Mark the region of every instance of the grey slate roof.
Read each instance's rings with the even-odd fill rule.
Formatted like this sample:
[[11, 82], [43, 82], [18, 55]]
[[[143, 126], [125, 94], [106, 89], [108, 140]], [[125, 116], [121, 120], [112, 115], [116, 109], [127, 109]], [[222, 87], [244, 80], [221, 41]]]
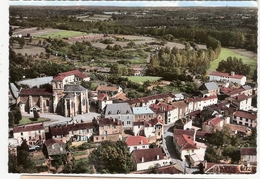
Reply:
[[245, 90], [249, 90], [253, 88], [252, 87], [248, 85], [245, 85], [241, 87]]
[[51, 84], [52, 79], [53, 81], [53, 76], [49, 76], [47, 77], [43, 77], [31, 79], [23, 80], [18, 82], [17, 84], [20, 86], [21, 84], [26, 85], [28, 85], [30, 88], [34, 86], [37, 86], [45, 84]]
[[73, 99], [74, 98], [73, 94], [69, 93], [67, 94], [62, 98], [67, 99]]
[[[209, 83], [204, 83], [205, 88], [208, 90], [217, 90], [219, 88], [217, 84], [214, 82], [207, 82]], [[202, 84], [202, 86], [203, 86], [203, 85]], [[201, 87], [200, 88], [201, 90]]]
[[133, 114], [136, 114], [134, 115], [139, 114], [154, 114], [154, 112], [148, 107], [134, 107], [132, 108], [133, 110]]
[[18, 98], [19, 94], [19, 90], [18, 89], [14, 84], [15, 83], [10, 83], [10, 90], [14, 98]]
[[133, 113], [129, 104], [127, 103], [115, 103], [113, 104], [107, 104], [104, 109], [104, 114], [106, 115], [110, 115], [125, 114], [133, 114]]
[[64, 90], [65, 94], [67, 92], [80, 92], [88, 90], [87, 89], [80, 85], [64, 85]]

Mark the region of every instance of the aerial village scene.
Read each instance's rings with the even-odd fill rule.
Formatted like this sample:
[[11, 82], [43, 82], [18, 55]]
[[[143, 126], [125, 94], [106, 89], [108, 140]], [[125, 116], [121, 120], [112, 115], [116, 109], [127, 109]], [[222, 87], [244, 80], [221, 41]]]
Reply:
[[9, 6], [9, 89], [8, 120], [9, 124], [8, 153], [8, 173], [75, 174], [225, 174], [240, 174], [253, 175], [257, 173], [257, 31], [257, 7], [135, 7], [101, 6]]

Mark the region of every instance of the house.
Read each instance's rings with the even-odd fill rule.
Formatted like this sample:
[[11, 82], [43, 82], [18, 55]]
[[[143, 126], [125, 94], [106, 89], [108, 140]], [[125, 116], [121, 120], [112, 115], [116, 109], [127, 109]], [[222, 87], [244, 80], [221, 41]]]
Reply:
[[151, 104], [150, 106], [151, 110], [153, 110], [157, 115], [158, 117], [158, 115], [162, 116], [162, 120], [163, 120], [165, 124], [171, 124], [177, 121], [178, 117], [178, 108], [177, 108], [172, 105], [164, 103], [165, 102], [161, 102], [157, 104]]
[[214, 71], [209, 74], [209, 81], [224, 81], [236, 83], [240, 85], [245, 85], [246, 81], [246, 77], [242, 75], [238, 75], [234, 73], [236, 72], [226, 73], [225, 73]]
[[253, 91], [252, 87], [248, 85], [245, 85], [241, 87], [244, 91], [243, 92], [244, 95], [249, 96], [253, 95]]
[[165, 159], [161, 148], [151, 148], [147, 149], [143, 149], [135, 150], [132, 152], [132, 154], [135, 164], [137, 172], [138, 171], [142, 170], [146, 170], [150, 167], [156, 165], [154, 164], [158, 164], [162, 166], [169, 165], [170, 165], [170, 159]]
[[133, 132], [135, 136], [140, 135], [142, 135], [149, 139], [148, 140], [150, 143], [150, 141], [154, 141], [162, 139], [163, 131], [163, 129], [164, 125], [162, 120], [159, 115], [159, 117], [154, 118], [149, 121], [144, 121], [134, 122], [133, 128]]
[[53, 87], [55, 85], [56, 88], [63, 88], [65, 84], [72, 84], [79, 83], [85, 81], [90, 81], [90, 77], [87, 75], [83, 73], [78, 70], [73, 70], [71, 71], [60, 73], [56, 76], [53, 78], [52, 83]]
[[100, 118], [98, 119], [94, 118], [93, 123], [93, 124], [95, 127], [95, 131], [97, 131], [97, 132], [93, 137], [93, 141], [96, 142], [101, 142], [105, 140], [108, 140], [108, 136], [118, 136], [117, 140], [118, 140], [122, 133], [122, 123], [119, 119], [115, 118]]
[[248, 110], [252, 109], [252, 96], [247, 96], [243, 94], [239, 94], [241, 95], [238, 95], [234, 97], [227, 98], [227, 100], [229, 100], [237, 109], [242, 110], [248, 111]]
[[107, 104], [103, 110], [101, 116], [107, 118], [115, 118], [121, 121], [122, 121], [122, 125], [124, 129], [132, 129], [134, 120], [134, 115], [130, 106], [128, 103], [115, 103], [113, 104]]
[[19, 141], [17, 142], [23, 142], [21, 141], [26, 140], [29, 145], [33, 145], [38, 142], [40, 141], [44, 141], [45, 139], [45, 132], [44, 127], [42, 123], [39, 123], [35, 124], [25, 125], [19, 126], [15, 126], [13, 129], [13, 137]]
[[19, 94], [17, 101], [18, 106], [19, 105], [21, 113], [22, 112], [26, 112], [30, 114], [31, 113], [35, 110], [41, 113], [48, 113], [53, 112], [52, 104], [53, 102], [53, 94], [51, 90], [49, 90], [42, 88], [30, 88], [28, 89], [22, 89]]
[[173, 102], [170, 104], [174, 107], [178, 109], [178, 115], [177, 119], [179, 119], [185, 117], [188, 111], [188, 107], [187, 103], [186, 103], [183, 101], [175, 101], [177, 102]]
[[58, 155], [66, 155], [67, 151], [66, 153], [66, 143], [63, 142], [59, 140], [55, 139], [49, 139], [44, 142], [42, 150], [44, 155], [45, 155], [46, 158], [48, 158]]
[[241, 147], [240, 150], [240, 161], [247, 165], [247, 164], [256, 165], [257, 161], [257, 152], [256, 147]]
[[239, 110], [234, 113], [233, 122], [235, 124], [243, 125], [244, 126], [253, 128], [257, 126], [257, 117], [256, 113], [252, 112], [242, 111]]
[[237, 96], [243, 93], [244, 89], [242, 88], [233, 88], [221, 87], [220, 90], [221, 97], [222, 96], [224, 97], [222, 98], [233, 97]]
[[222, 130], [224, 123], [224, 119], [223, 119], [219, 117], [213, 117], [215, 118], [211, 118], [204, 122], [203, 121], [202, 127], [202, 131], [209, 133], [212, 133], [218, 130], [220, 130], [218, 131]]
[[78, 123], [62, 125], [48, 126], [45, 127], [46, 139], [56, 139], [65, 142], [65, 143], [70, 140], [73, 141], [89, 141], [95, 131], [94, 124], [93, 126], [92, 122], [88, 123], [85, 123], [81, 122], [83, 123]]
[[98, 94], [97, 98], [98, 102], [98, 112], [102, 112], [103, 108], [108, 104], [112, 104], [113, 102], [107, 94], [103, 93], [99, 94]]
[[147, 138], [143, 136], [128, 136], [125, 141], [125, 143], [126, 143], [130, 153], [132, 153], [132, 151], [142, 149], [149, 149], [149, 144]]
[[98, 86], [96, 90], [97, 94], [106, 94], [110, 97], [112, 97], [122, 92], [123, 91], [121, 87], [109, 86], [99, 85], [101, 86]]
[[184, 117], [179, 119], [174, 123], [174, 128], [186, 130], [187, 129], [191, 129], [192, 127], [192, 119], [191, 119], [188, 117]]
[[126, 102], [133, 107], [148, 107], [152, 104], [154, 104], [160, 102], [165, 102], [167, 103], [172, 102], [175, 97], [175, 95], [171, 93], [166, 93], [162, 94], [158, 94], [145, 97], [139, 98], [131, 99], [127, 101]]
[[174, 146], [176, 150], [178, 155], [179, 155], [180, 159], [184, 160], [190, 156], [195, 154], [198, 156], [200, 156], [200, 160], [204, 160], [204, 157], [206, 149], [206, 145], [202, 143], [195, 141], [195, 132], [194, 130], [190, 130], [174, 129], [173, 136], [173, 140]]
[[219, 92], [219, 88], [217, 84], [214, 82], [206, 82], [208, 83], [204, 83], [197, 89], [203, 92], [203, 94], [210, 96], [211, 95], [217, 96]]
[[138, 121], [146, 121], [151, 119], [155, 117], [155, 113], [148, 107], [132, 107], [133, 113], [135, 117], [135, 121], [137, 122]]

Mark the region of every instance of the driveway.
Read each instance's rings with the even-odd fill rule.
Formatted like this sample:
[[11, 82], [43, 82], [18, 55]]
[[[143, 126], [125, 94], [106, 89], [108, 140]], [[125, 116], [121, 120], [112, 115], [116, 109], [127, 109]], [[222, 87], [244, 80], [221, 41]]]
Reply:
[[[44, 122], [44, 126], [48, 126], [60, 124], [65, 124], [70, 121], [72, 120], [72, 118], [54, 114], [52, 113], [40, 113], [40, 117], [50, 119], [50, 121], [48, 121]], [[81, 115], [74, 116], [73, 119], [76, 122], [81, 122], [81, 120], [85, 122], [91, 122], [94, 117], [100, 116], [100, 114], [98, 113], [97, 113], [92, 112], [88, 113]], [[22, 116], [24, 116], [33, 117], [33, 114], [23, 113], [22, 112]]]

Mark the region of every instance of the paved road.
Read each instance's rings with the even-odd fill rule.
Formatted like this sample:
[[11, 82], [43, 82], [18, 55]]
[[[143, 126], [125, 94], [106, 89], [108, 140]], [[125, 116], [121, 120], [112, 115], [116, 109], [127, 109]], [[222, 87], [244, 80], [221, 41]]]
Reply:
[[186, 162], [181, 160], [174, 146], [173, 141], [173, 125], [175, 124], [170, 124], [172, 125], [165, 126], [164, 129], [163, 146], [163, 148], [168, 158], [171, 158], [171, 162], [174, 164], [178, 163], [182, 168], [185, 174], [190, 174], [195, 171], [198, 171], [195, 169], [188, 168], [188, 166]]
[[[70, 121], [71, 121], [72, 118], [54, 114], [52, 113], [40, 113], [40, 117], [49, 119], [52, 121], [48, 121], [44, 122], [44, 126], [56, 125], [57, 124], [64, 124]], [[85, 122], [91, 122], [94, 117], [100, 116], [100, 114], [99, 113], [95, 113], [91, 112], [82, 115], [78, 115], [74, 117], [73, 116], [74, 121], [81, 122], [82, 119]], [[22, 112], [22, 116], [34, 117], [33, 116], [33, 114], [23, 113]]]

